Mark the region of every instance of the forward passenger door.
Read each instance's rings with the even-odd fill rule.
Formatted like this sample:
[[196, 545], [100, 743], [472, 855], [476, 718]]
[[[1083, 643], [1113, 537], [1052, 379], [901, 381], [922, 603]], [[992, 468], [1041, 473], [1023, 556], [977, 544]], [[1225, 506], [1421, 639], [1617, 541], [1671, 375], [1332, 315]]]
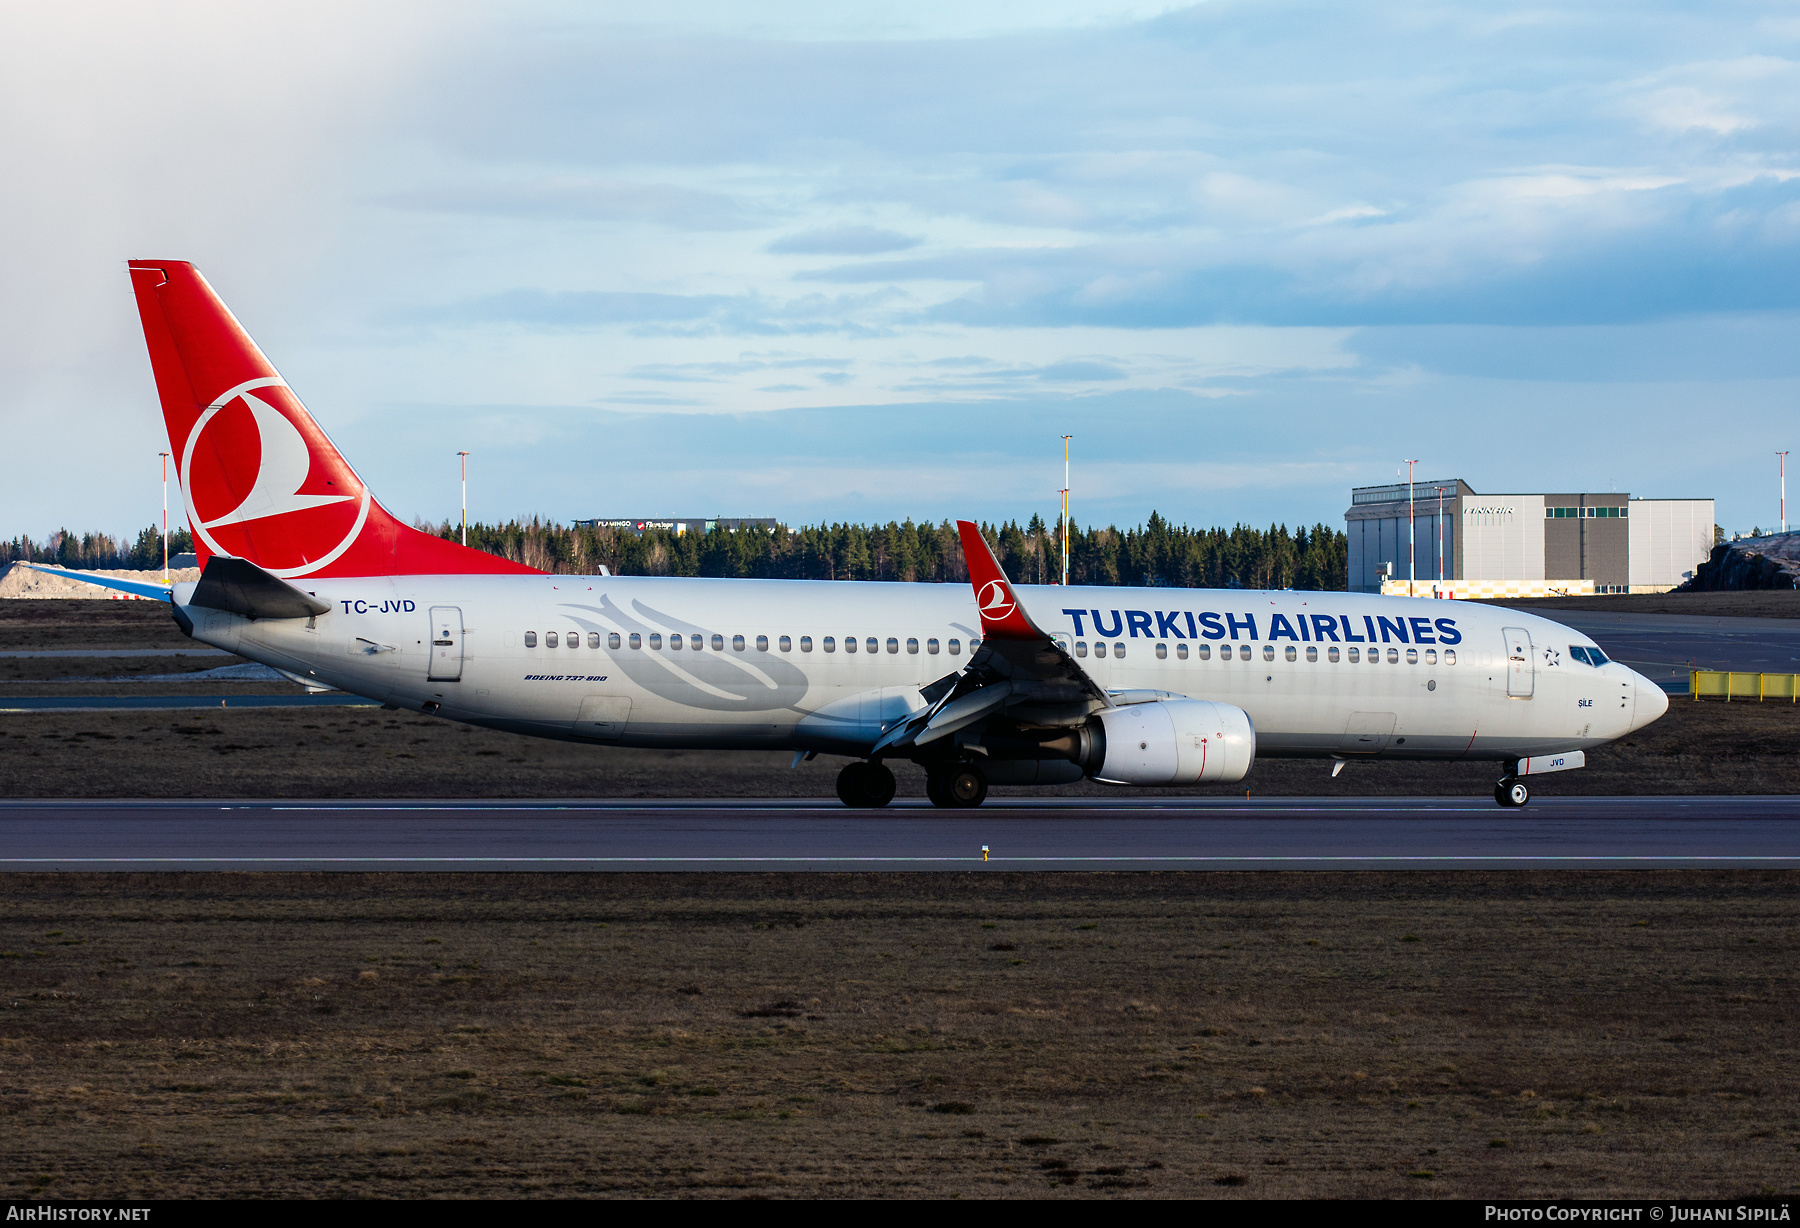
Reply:
[[1503, 628], [1507, 657], [1507, 693], [1509, 697], [1530, 698], [1534, 695], [1535, 666], [1531, 637], [1524, 628]]

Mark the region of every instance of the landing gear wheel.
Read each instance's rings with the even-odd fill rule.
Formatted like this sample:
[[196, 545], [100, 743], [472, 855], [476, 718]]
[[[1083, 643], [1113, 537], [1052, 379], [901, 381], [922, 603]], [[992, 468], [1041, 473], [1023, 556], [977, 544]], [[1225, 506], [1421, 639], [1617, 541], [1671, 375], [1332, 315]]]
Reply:
[[1510, 808], [1523, 807], [1530, 800], [1530, 791], [1524, 783], [1517, 780], [1503, 780], [1496, 785], [1494, 793], [1495, 799], [1501, 806]]
[[884, 808], [892, 799], [896, 790], [896, 782], [892, 772], [882, 764], [858, 761], [848, 764], [839, 774], [836, 785], [839, 798], [845, 805], [855, 808]]
[[930, 771], [927, 776], [926, 790], [928, 799], [935, 807], [952, 807], [955, 803], [949, 791], [948, 773], [941, 771]]
[[944, 791], [948, 798], [948, 805], [959, 808], [977, 808], [984, 802], [988, 792], [988, 783], [985, 774], [977, 764], [965, 764], [951, 769], [944, 778]]

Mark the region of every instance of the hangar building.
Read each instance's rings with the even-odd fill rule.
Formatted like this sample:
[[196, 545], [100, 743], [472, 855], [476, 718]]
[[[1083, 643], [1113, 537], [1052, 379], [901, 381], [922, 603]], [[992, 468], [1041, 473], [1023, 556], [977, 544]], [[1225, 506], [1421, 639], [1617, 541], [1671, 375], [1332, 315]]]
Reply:
[[1403, 483], [1354, 489], [1346, 517], [1350, 591], [1406, 592], [1409, 579], [1418, 595], [1470, 597], [1666, 591], [1689, 579], [1715, 546], [1713, 499], [1638, 499], [1623, 493], [1480, 494], [1461, 479], [1414, 482], [1411, 487], [1412, 550], [1409, 554], [1409, 486]]

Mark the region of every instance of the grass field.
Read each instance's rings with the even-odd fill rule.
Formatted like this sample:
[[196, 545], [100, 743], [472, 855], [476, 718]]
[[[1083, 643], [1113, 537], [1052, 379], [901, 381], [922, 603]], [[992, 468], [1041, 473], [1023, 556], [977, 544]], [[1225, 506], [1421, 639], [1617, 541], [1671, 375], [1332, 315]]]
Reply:
[[1797, 1187], [1796, 879], [1772, 872], [1474, 874], [602, 875], [15, 875], [0, 903], [0, 1092], [10, 1197], [759, 1195], [1577, 1197], [1787, 1195]]

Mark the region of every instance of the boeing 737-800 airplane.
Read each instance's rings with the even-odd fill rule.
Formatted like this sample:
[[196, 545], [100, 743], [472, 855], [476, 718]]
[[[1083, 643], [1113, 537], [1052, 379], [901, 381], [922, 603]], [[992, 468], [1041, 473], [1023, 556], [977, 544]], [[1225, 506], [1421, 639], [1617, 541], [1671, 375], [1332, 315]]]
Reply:
[[341, 689], [395, 706], [521, 734], [623, 746], [786, 750], [849, 756], [838, 790], [848, 805], [885, 806], [896, 787], [884, 760], [910, 759], [927, 769], [930, 799], [940, 806], [979, 806], [991, 784], [1068, 783], [1085, 777], [1120, 785], [1177, 786], [1242, 780], [1257, 758], [1490, 760], [1500, 763], [1499, 803], [1524, 805], [1529, 775], [1583, 766], [1584, 751], [1651, 722], [1668, 708], [1663, 691], [1568, 628], [1524, 613], [1475, 605], [1338, 593], [1012, 586], [975, 525], [958, 522], [973, 591], [954, 585], [548, 575], [410, 528], [384, 510], [202, 277], [183, 261], [133, 261], [129, 267], [203, 576], [170, 589], [85, 576], [171, 601], [176, 621], [190, 637], [268, 665], [311, 687]]

